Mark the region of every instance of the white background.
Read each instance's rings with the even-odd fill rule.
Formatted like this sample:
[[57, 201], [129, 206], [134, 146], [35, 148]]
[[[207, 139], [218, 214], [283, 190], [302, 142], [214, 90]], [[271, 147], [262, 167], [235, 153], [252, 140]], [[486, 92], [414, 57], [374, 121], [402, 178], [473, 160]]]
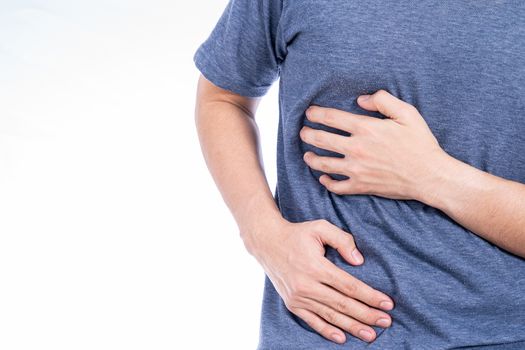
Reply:
[[[0, 0], [0, 349], [253, 349], [257, 346], [264, 271], [245, 250], [235, 224], [204, 163], [194, 124], [195, 89], [199, 73], [191, 59], [198, 46], [211, 32], [227, 1], [144, 1], [110, 0], [72, 1]], [[275, 185], [275, 143], [278, 120], [276, 83], [261, 104], [257, 117], [262, 138], [264, 161], [272, 192]]]

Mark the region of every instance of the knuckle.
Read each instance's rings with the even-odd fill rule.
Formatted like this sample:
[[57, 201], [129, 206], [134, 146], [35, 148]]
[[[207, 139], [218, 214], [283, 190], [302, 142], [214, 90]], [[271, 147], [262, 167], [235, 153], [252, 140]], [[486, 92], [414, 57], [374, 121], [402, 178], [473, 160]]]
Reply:
[[325, 219], [317, 219], [319, 220], [315, 220], [313, 224], [314, 224], [314, 228], [318, 230], [322, 230], [326, 228], [329, 224], [329, 222]]
[[356, 140], [355, 139], [353, 143], [352, 144], [352, 149], [350, 153], [354, 158], [356, 158], [360, 159], [365, 158], [366, 154], [369, 149], [365, 143], [365, 142], [360, 139]]
[[331, 286], [336, 286], [338, 281], [338, 279], [335, 272], [331, 270], [328, 270], [328, 273], [323, 277], [326, 279], [326, 283]]
[[314, 277], [318, 276], [320, 271], [318, 266], [317, 265], [312, 263], [307, 265], [303, 268], [303, 272], [307, 275], [313, 277]]
[[327, 189], [331, 192], [339, 195], [343, 194], [343, 190], [338, 187], [337, 187], [335, 183], [328, 183], [326, 186]]
[[368, 324], [374, 324], [376, 319], [375, 314], [372, 310], [372, 309], [368, 307], [363, 307], [365, 308], [356, 308], [353, 312], [353, 317], [357, 319]]
[[366, 182], [362, 182], [364, 183], [361, 183], [361, 188], [359, 189], [359, 193], [364, 194], [372, 194], [376, 192], [375, 189], [376, 188], [374, 184]]
[[304, 308], [304, 303], [300, 302], [302, 301], [297, 298], [289, 296], [282, 297], [284, 304], [289, 311], [297, 315], [298, 315], [299, 311]]
[[337, 315], [335, 311], [330, 310], [325, 313], [325, 318], [329, 323], [333, 324], [337, 323], [337, 319], [338, 319]]
[[400, 112], [403, 114], [413, 114], [417, 112], [416, 108], [412, 105], [404, 103], [400, 108]]
[[311, 264], [310, 262], [310, 271], [311, 275], [315, 276], [324, 277], [326, 274], [326, 267], [322, 264], [320, 264], [316, 262], [312, 262]]
[[291, 312], [295, 314], [297, 311], [297, 310], [292, 300], [288, 299], [282, 301], [284, 302], [286, 308]]
[[297, 282], [291, 280], [288, 286], [288, 292], [289, 300], [291, 301], [296, 300], [298, 295], [298, 291]]
[[297, 302], [299, 297], [300, 297], [301, 293], [300, 293], [301, 291], [298, 286], [292, 285], [290, 288], [289, 294], [290, 302], [293, 303]]
[[366, 193], [368, 190], [368, 186], [366, 183], [359, 181], [358, 181], [354, 183], [354, 190], [359, 193]]
[[350, 176], [352, 178], [355, 176], [356, 172], [356, 163], [354, 159], [350, 159], [346, 162], [345, 166], [346, 170], [346, 175]]
[[309, 222], [304, 222], [305, 226], [305, 230], [301, 231], [301, 238], [304, 240], [300, 242], [304, 246], [311, 243], [311, 240], [314, 239], [318, 238], [319, 234], [319, 230], [316, 227], [315, 223]]
[[381, 97], [379, 98], [383, 98], [387, 96], [388, 94], [388, 92], [384, 89], [380, 89], [376, 92], [376, 96]]
[[354, 160], [349, 162], [347, 166], [347, 170], [348, 172], [354, 180], [358, 177], [359, 174], [362, 170], [362, 166], [356, 161]]
[[355, 282], [353, 281], [347, 281], [349, 282], [345, 283], [345, 289], [348, 295], [355, 295], [355, 294], [357, 290], [357, 286]]
[[324, 121], [328, 122], [329, 123], [333, 122], [336, 118], [335, 112], [331, 109], [329, 109], [325, 111], [324, 116]]
[[290, 286], [290, 294], [291, 298], [295, 301], [298, 301], [299, 298], [303, 296], [307, 293], [308, 289], [303, 281], [294, 281]]
[[408, 103], [409, 109], [410, 110], [414, 113], [419, 113], [418, 109], [413, 105], [409, 104]]
[[326, 169], [327, 165], [325, 160], [321, 158], [318, 158], [315, 163], [318, 169], [324, 172]]
[[311, 133], [311, 138], [314, 143], [321, 143], [323, 140], [323, 136], [321, 132], [322, 131], [316, 130], [312, 130]]
[[356, 246], [355, 245], [355, 239], [354, 239], [352, 234], [346, 233], [348, 234], [345, 234], [346, 245], [348, 246], [348, 245], [352, 247]]
[[351, 309], [348, 303], [343, 299], [338, 299], [340, 300], [337, 300], [335, 305], [336, 309], [346, 314], [350, 311], [351, 311]]
[[365, 149], [362, 144], [361, 142], [353, 142], [353, 143], [350, 147], [350, 153], [353, 157], [360, 158], [363, 156]]
[[342, 149], [345, 153], [350, 154], [353, 148], [352, 147], [352, 143], [348, 141], [350, 138], [351, 137], [347, 137], [347, 142], [342, 143], [341, 146]]
[[362, 121], [363, 122], [357, 123], [355, 130], [356, 128], [356, 130], [359, 134], [368, 135], [372, 132], [371, 131], [370, 123]]
[[296, 291], [294, 286], [289, 286], [288, 297], [288, 303], [290, 304], [294, 304], [298, 299], [298, 294]]
[[334, 120], [336, 118], [336, 114], [334, 109], [333, 109], [330, 108], [325, 110], [323, 118], [326, 120]]

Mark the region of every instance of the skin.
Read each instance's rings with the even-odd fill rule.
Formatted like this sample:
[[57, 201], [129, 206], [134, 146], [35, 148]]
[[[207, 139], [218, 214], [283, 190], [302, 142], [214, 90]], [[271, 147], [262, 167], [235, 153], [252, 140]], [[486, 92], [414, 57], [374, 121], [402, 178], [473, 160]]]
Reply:
[[332, 179], [325, 173], [318, 180], [330, 191], [339, 195], [367, 194], [396, 199], [414, 199], [441, 210], [459, 224], [496, 245], [520, 257], [525, 257], [525, 184], [502, 178], [481, 170], [452, 157], [442, 149], [421, 115], [415, 107], [397, 98], [384, 90], [379, 90], [371, 95], [363, 95], [357, 99], [359, 106], [366, 110], [379, 112], [387, 118], [381, 119], [318, 106], [310, 106], [306, 113], [308, 120], [349, 132], [352, 136], [346, 136], [306, 127], [301, 128], [300, 137], [306, 143], [342, 154], [345, 158], [321, 157], [310, 151], [304, 154], [304, 160], [312, 168], [323, 172], [347, 175], [349, 179], [340, 181]]
[[[289, 310], [327, 339], [339, 343], [346, 342], [345, 331], [367, 342], [375, 340], [375, 331], [369, 325], [388, 327], [393, 321], [386, 311], [391, 310], [394, 304], [392, 299], [382, 292], [372, 288], [336, 266], [324, 257], [325, 245], [334, 247], [348, 263], [356, 266], [364, 262], [351, 254], [358, 251], [351, 234], [324, 220], [317, 220], [295, 223], [285, 220], [276, 205], [264, 173], [255, 114], [260, 99], [244, 97], [215, 86], [201, 75], [198, 84], [195, 120], [202, 151], [209, 170], [224, 200], [238, 224], [239, 232], [247, 250], [260, 263]], [[416, 199], [442, 210], [453, 219], [473, 232], [518, 255], [525, 256], [525, 186], [481, 171], [451, 157], [443, 151], [421, 116], [414, 107], [392, 96], [382, 89], [365, 101], [357, 100], [362, 108], [372, 111], [378, 111], [389, 118], [383, 120], [318, 106], [311, 107], [306, 111], [307, 118], [313, 122], [326, 124], [352, 133], [349, 137], [304, 127], [299, 135], [304, 142], [343, 154], [346, 158], [320, 157], [309, 151], [303, 158], [310, 167], [328, 173], [338, 173], [352, 177], [348, 180], [336, 181], [324, 174], [319, 180], [329, 190], [340, 195], [373, 194], [395, 199]], [[386, 319], [386, 324], [378, 324], [379, 319]], [[391, 303], [383, 306], [382, 301]]]
[[[351, 252], [358, 252], [351, 234], [322, 219], [297, 223], [290, 222], [283, 218], [275, 202], [264, 173], [257, 127], [254, 116], [260, 99], [244, 97], [217, 87], [201, 75], [198, 83], [195, 116], [195, 121], [202, 152], [209, 170], [225, 202], [237, 223], [240, 235], [248, 252], [260, 263], [290, 312], [294, 314], [327, 339], [339, 343], [346, 342], [345, 331], [365, 341], [373, 341], [377, 335], [371, 325], [387, 327], [393, 322], [387, 311], [393, 309], [394, 303], [389, 296], [367, 285], [333, 264], [324, 255], [326, 245], [334, 247], [349, 264], [358, 265], [363, 262], [363, 257], [358, 261]], [[380, 318], [386, 320], [384, 324], [379, 323]]]

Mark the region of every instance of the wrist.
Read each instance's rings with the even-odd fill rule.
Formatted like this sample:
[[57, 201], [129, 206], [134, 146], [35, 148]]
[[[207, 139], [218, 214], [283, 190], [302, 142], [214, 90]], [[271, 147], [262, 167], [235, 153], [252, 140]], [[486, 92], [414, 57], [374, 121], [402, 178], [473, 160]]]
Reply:
[[418, 184], [414, 199], [422, 202], [428, 205], [439, 209], [443, 206], [444, 196], [446, 192], [446, 188], [454, 178], [454, 174], [458, 173], [458, 167], [461, 162], [451, 156], [441, 149], [435, 153], [432, 157], [427, 158], [426, 169]]
[[249, 221], [242, 225], [239, 225], [239, 233], [248, 252], [258, 260], [261, 253], [265, 251], [267, 246], [270, 246], [272, 241], [278, 238], [285, 225], [290, 222], [284, 219], [280, 213], [276, 213], [272, 211], [268, 212], [263, 211]]
[[282, 215], [273, 197], [269, 193], [262, 196], [251, 196], [249, 201], [242, 206], [242, 211], [238, 210], [236, 217], [240, 236], [247, 250], [250, 254], [255, 256], [265, 243], [279, 232], [283, 226], [288, 222]]

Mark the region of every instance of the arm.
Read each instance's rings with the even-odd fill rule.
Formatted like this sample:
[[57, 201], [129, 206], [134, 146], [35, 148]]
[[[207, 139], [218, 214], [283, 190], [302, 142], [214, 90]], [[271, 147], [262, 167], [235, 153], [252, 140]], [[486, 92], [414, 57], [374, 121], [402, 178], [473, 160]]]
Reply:
[[473, 232], [487, 240], [521, 257], [525, 257], [525, 185], [520, 183], [508, 180], [480, 170], [448, 155], [444, 152], [440, 162], [436, 162], [437, 170], [428, 176], [427, 183], [420, 184], [422, 189], [427, 188], [428, 190], [420, 191], [418, 200], [441, 210], [454, 220]]
[[195, 112], [195, 121], [202, 152], [207, 165], [222, 196], [240, 228], [240, 232], [249, 251], [253, 250], [251, 236], [244, 233], [254, 231], [249, 227], [259, 223], [282, 222], [283, 218], [276, 205], [264, 174], [262, 159], [259, 146], [257, 126], [254, 119], [255, 112], [260, 100], [256, 98], [248, 98], [230, 92], [214, 85], [201, 75], [198, 83], [197, 100]]
[[[254, 117], [259, 100], [240, 96], [215, 86], [201, 75], [198, 86], [195, 120], [203, 155], [216, 184], [239, 227], [241, 236], [249, 253], [261, 264], [289, 311], [301, 318], [313, 329], [328, 339], [338, 343], [345, 342], [344, 330], [366, 341], [375, 340], [375, 330], [365, 324], [387, 327], [391, 325], [391, 317], [385, 312], [377, 309], [391, 310], [394, 303], [389, 297], [358, 280], [326, 259], [324, 245], [331, 245], [351, 264], [358, 265], [363, 262], [351, 235], [322, 219], [297, 223], [291, 223], [283, 218], [275, 203], [265, 177], [260, 155], [257, 126]], [[361, 331], [370, 332], [368, 336]]]
[[313, 105], [305, 112], [309, 120], [349, 132], [353, 135], [348, 137], [306, 127], [302, 129], [300, 137], [307, 143], [345, 155], [345, 158], [321, 157], [309, 151], [304, 155], [305, 162], [313, 168], [328, 173], [336, 173], [349, 176], [347, 180], [337, 181], [324, 174], [318, 179], [329, 190], [338, 194], [371, 194], [394, 199], [415, 199], [441, 210], [457, 222], [476, 234], [517, 255], [525, 258], [525, 185], [496, 176], [478, 169], [450, 156], [442, 149], [423, 118], [415, 107], [395, 97], [384, 90], [380, 90], [366, 98], [358, 98], [357, 102], [363, 109], [379, 112], [388, 118], [380, 119]]

